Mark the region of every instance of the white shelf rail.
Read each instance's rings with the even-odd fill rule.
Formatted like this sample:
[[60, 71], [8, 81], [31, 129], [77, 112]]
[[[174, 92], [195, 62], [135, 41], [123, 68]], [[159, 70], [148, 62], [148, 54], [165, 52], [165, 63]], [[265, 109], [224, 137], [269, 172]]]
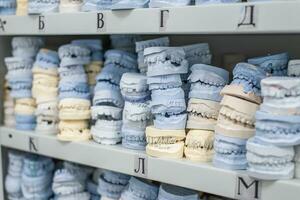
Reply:
[[245, 3], [192, 6], [177, 8], [156, 8], [128, 10], [106, 11], [83, 13], [84, 12], [62, 14], [58, 13], [41, 15], [23, 16], [0, 16], [0, 35], [69, 35], [84, 34], [88, 35], [93, 34], [182, 34], [238, 34], [285, 33], [300, 33], [300, 1], [275, 1], [273, 2], [265, 2]]
[[[239, 189], [238, 184], [242, 187], [241, 192], [248, 197], [255, 194], [250, 188], [254, 189], [255, 184], [251, 185], [255, 180], [248, 180], [245, 172], [224, 170], [216, 168], [209, 164], [191, 162], [184, 159], [180, 160], [162, 159], [149, 157], [142, 151], [135, 151], [126, 149], [119, 145], [115, 146], [108, 146], [97, 144], [92, 141], [88, 142], [74, 142], [68, 143], [58, 141], [55, 136], [38, 135], [32, 132], [17, 131], [9, 128], [1, 127], [0, 130], [1, 137], [0, 142], [2, 147], [6, 147], [39, 154], [51, 157], [70, 161], [100, 168], [107, 169], [132, 175], [172, 184], [214, 194], [231, 198], [238, 198]], [[300, 179], [285, 181], [265, 182], [263, 181], [259, 182], [259, 199], [266, 200], [298, 199], [300, 195]], [[243, 178], [249, 187], [250, 191], [245, 192], [242, 184], [239, 178]]]

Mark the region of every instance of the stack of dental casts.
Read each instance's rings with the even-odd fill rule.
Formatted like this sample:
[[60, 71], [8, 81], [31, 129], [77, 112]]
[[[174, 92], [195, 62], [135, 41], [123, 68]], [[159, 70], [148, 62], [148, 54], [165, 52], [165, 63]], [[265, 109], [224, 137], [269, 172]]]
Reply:
[[137, 57], [138, 63], [138, 68], [140, 73], [146, 75], [147, 71], [147, 65], [144, 61], [144, 49], [151, 47], [165, 47], [169, 46], [169, 38], [167, 37], [161, 37], [163, 38], [159, 38], [150, 40], [140, 41], [136, 42], [136, 51], [138, 58]]
[[16, 10], [17, 4], [16, 0], [1, 0], [0, 3], [0, 15], [14, 15], [16, 14]]
[[90, 93], [87, 76], [85, 72], [84, 65], [90, 63], [91, 50], [83, 46], [71, 44], [60, 46], [58, 54], [59, 53], [60, 61], [61, 59], [59, 70], [60, 79], [59, 86], [59, 130], [58, 139], [65, 141], [80, 141], [89, 140], [91, 136], [90, 137], [89, 122], [91, 113], [90, 110], [91, 102], [90, 98]]
[[14, 112], [15, 114], [16, 128], [19, 130], [34, 130], [36, 125], [35, 112], [35, 108], [36, 106], [35, 101], [32, 97], [32, 91], [31, 93], [33, 79], [32, 74], [32, 70], [34, 59], [38, 51], [43, 44], [43, 40], [41, 38], [29, 37], [15, 37], [12, 41], [12, 50], [13, 57], [9, 57], [5, 58], [5, 63], [8, 70], [6, 77], [5, 77], [11, 90], [10, 94], [12, 98], [16, 99]]
[[172, 47], [151, 47], [145, 49], [144, 54], [146, 63], [148, 67], [147, 76], [148, 77], [147, 82], [149, 86], [149, 90], [151, 91], [151, 112], [154, 117], [154, 126], [148, 126], [146, 130], [147, 144], [146, 151], [148, 155], [158, 157], [179, 158], [183, 157], [186, 121], [187, 120], [185, 96], [182, 86], [181, 74], [186, 74], [188, 71], [188, 62], [185, 58], [185, 53], [182, 48]]
[[46, 49], [41, 49], [37, 55], [36, 60], [33, 66], [32, 72], [33, 74], [32, 95], [35, 100], [37, 105], [36, 114], [37, 125], [35, 129], [37, 133], [42, 134], [57, 134], [58, 130], [58, 84], [59, 82], [58, 69], [60, 61], [59, 62], [58, 52]]
[[125, 188], [129, 181], [130, 177], [130, 176], [123, 174], [106, 170], [100, 175], [98, 183], [99, 183], [98, 188], [98, 192], [101, 196], [101, 200], [119, 200], [122, 192]]
[[126, 148], [134, 149], [139, 150], [145, 150], [146, 144], [146, 137], [145, 133], [146, 127], [151, 123], [150, 100], [150, 93], [148, 89], [147, 80], [147, 76], [137, 73], [126, 73], [122, 76], [120, 84], [121, 93], [125, 101], [124, 105], [123, 114], [123, 120], [121, 134], [122, 132], [122, 145]]
[[121, 132], [122, 124], [122, 113], [124, 105], [124, 101], [121, 94], [120, 85], [120, 81], [123, 74], [127, 72], [133, 72], [137, 71], [137, 64], [135, 55], [125, 51], [121, 50], [117, 50], [113, 49], [115, 50], [110, 50], [105, 53], [105, 60], [104, 67], [101, 72], [96, 78], [97, 82], [95, 89], [93, 101], [92, 114], [93, 124], [91, 129], [91, 133], [94, 140], [98, 143], [111, 145], [116, 144], [121, 142], [122, 138]]
[[253, 136], [255, 129], [254, 125], [255, 121], [255, 113], [258, 109], [261, 102], [260, 91], [260, 81], [265, 77], [265, 73], [260, 67], [247, 63], [238, 63], [233, 70], [233, 80], [230, 85], [224, 87], [221, 92], [223, 98], [220, 104], [221, 107], [219, 113], [216, 126], [215, 127], [215, 139], [214, 146], [215, 154], [213, 160], [213, 164], [217, 167], [234, 170], [242, 170], [247, 168], [246, 149], [246, 143], [249, 138]]
[[86, 185], [87, 179], [91, 172], [90, 170], [82, 166], [81, 166], [67, 162], [64, 162], [62, 168], [58, 169], [55, 171], [52, 185], [52, 189], [54, 194], [54, 199], [57, 200], [71, 199], [90, 200], [91, 196], [89, 192], [86, 191]]
[[22, 172], [21, 184], [21, 188], [24, 199], [34, 199], [41, 200], [48, 199], [52, 196], [53, 192], [52, 191], [51, 186], [53, 175], [53, 171], [55, 167], [55, 165], [52, 159], [46, 157], [30, 154], [29, 154], [25, 156], [24, 160], [24, 164]]
[[204, 64], [196, 64], [191, 67], [191, 75], [189, 76], [189, 80], [191, 87], [189, 94], [189, 99], [187, 111], [188, 112], [187, 129], [190, 129], [187, 135], [185, 143], [185, 156], [189, 159], [195, 161], [207, 162], [211, 162], [213, 157], [214, 152], [213, 148], [214, 138], [214, 132], [220, 108], [221, 107], [220, 102], [222, 98], [220, 93], [224, 86], [228, 83], [229, 79], [229, 74], [226, 70], [212, 66]]
[[86, 189], [88, 193], [89, 191], [90, 195], [90, 200], [100, 200], [101, 198], [100, 194], [98, 192], [99, 178], [102, 172], [102, 170], [100, 169], [95, 169], [91, 176], [89, 178], [86, 183]]
[[91, 51], [91, 59], [90, 63], [87, 64], [83, 67], [85, 67], [85, 71], [88, 77], [88, 82], [90, 89], [91, 97], [93, 97], [93, 94], [96, 83], [96, 77], [100, 72], [102, 68], [103, 64], [102, 42], [101, 40], [93, 39], [85, 39], [81, 40], [75, 40], [71, 42], [72, 44], [77, 45], [83, 46], [89, 48]]
[[3, 104], [4, 110], [4, 124], [7, 128], [8, 127], [14, 128], [15, 126], [14, 106], [14, 100], [11, 96], [10, 94], [11, 88], [9, 87], [7, 82], [5, 80], [4, 87], [4, 95], [3, 101], [4, 99], [4, 106]]
[[279, 179], [290, 179], [294, 177], [295, 165], [293, 161], [295, 153], [293, 147], [300, 144], [300, 78], [296, 77], [275, 77], [269, 77], [261, 81], [262, 95], [264, 98], [263, 102], [260, 107], [259, 111], [256, 112], [255, 137], [250, 139], [247, 143], [247, 157], [249, 165], [248, 170], [251, 176], [260, 179], [274, 180]]
[[135, 178], [136, 177], [131, 177], [128, 184], [122, 193], [119, 200], [129, 200], [133, 199], [138, 200], [156, 200], [158, 195], [158, 186], [154, 184], [147, 180], [143, 179]]
[[17, 199], [21, 199], [23, 196], [21, 187], [21, 183], [23, 166], [24, 155], [21, 153], [13, 151], [9, 151], [11, 152], [8, 152], [8, 165], [7, 174], [5, 178], [5, 189], [7, 193], [7, 198], [10, 200]]

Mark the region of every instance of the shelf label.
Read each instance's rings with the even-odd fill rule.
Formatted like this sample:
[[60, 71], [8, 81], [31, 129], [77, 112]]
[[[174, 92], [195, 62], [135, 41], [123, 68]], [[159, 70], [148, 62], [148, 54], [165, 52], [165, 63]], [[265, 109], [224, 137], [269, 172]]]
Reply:
[[260, 200], [261, 198], [261, 191], [262, 185], [261, 181], [254, 179], [246, 175], [239, 175], [237, 176], [236, 187], [236, 199], [249, 200]]
[[160, 31], [164, 31], [166, 28], [167, 20], [169, 19], [169, 15], [170, 11], [167, 9], [163, 9], [165, 10], [160, 10]]
[[38, 17], [38, 29], [39, 31], [43, 31], [45, 28], [45, 20], [44, 22], [45, 16], [41, 15], [39, 16]]
[[239, 22], [237, 26], [237, 28], [254, 28], [256, 27], [257, 19], [257, 10], [255, 6], [256, 5], [247, 5], [242, 7], [241, 16]]
[[28, 143], [29, 151], [35, 153], [37, 153], [39, 151], [38, 148], [38, 138], [34, 137], [29, 137], [28, 139]]
[[98, 31], [102, 31], [105, 30], [105, 24], [106, 26], [105, 21], [105, 17], [104, 13], [97, 13], [97, 29]]
[[134, 159], [134, 174], [136, 174], [138, 176], [146, 178], [148, 173], [148, 157], [145, 155], [136, 155]]
[[7, 21], [2, 19], [1, 17], [0, 20], [0, 30], [4, 32], [5, 32], [5, 27], [7, 23]]

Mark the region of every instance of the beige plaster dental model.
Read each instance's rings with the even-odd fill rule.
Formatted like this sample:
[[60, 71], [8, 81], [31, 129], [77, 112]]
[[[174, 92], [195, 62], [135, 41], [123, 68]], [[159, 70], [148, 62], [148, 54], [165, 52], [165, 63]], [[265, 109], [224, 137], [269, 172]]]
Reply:
[[213, 131], [199, 130], [190, 130], [187, 135], [185, 143], [185, 147], [184, 152], [187, 159], [194, 161], [204, 162], [208, 162], [212, 161], [213, 156], [214, 152], [213, 148], [214, 138], [214, 133]]
[[19, 16], [24, 16], [28, 14], [28, 9], [27, 11], [28, 7], [28, 0], [17, 0], [17, 4], [16, 15]]
[[221, 109], [219, 113], [218, 122], [216, 126], [216, 133], [218, 133], [226, 136], [246, 139], [253, 136], [255, 130], [254, 128], [255, 118], [255, 114], [259, 107], [257, 104], [235, 97], [225, 95], [221, 102]]
[[146, 153], [151, 156], [157, 157], [170, 158], [182, 158], [183, 156], [184, 146], [185, 130], [167, 130], [157, 129], [153, 127], [155, 126], [148, 126], [146, 129], [147, 144], [146, 149]]
[[76, 12], [80, 11], [81, 6], [83, 2], [83, 0], [60, 0], [59, 12], [62, 13], [67, 13]]
[[86, 120], [90, 119], [91, 112], [90, 109], [91, 104], [89, 100], [81, 99], [74, 99], [68, 98], [66, 99], [62, 99], [59, 103], [59, 118], [62, 120]]
[[30, 98], [24, 98], [22, 99], [18, 99], [16, 100], [15, 109], [14, 108], [15, 112], [16, 113], [22, 115], [34, 115], [36, 107], [36, 104], [34, 99]]
[[199, 129], [210, 130], [214, 130], [215, 126], [216, 125], [219, 112], [221, 106], [220, 106], [219, 102], [201, 99], [191, 98], [189, 101], [187, 110], [188, 114], [187, 127], [189, 129]]
[[85, 141], [90, 139], [91, 137], [89, 129], [89, 125], [88, 121], [84, 120], [61, 120], [59, 123], [59, 133], [57, 136], [59, 140], [66, 141]]

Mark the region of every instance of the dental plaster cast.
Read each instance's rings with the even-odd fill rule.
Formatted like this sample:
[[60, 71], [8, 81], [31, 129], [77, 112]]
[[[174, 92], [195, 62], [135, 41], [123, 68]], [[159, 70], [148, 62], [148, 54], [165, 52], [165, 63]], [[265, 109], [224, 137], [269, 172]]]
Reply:
[[271, 113], [277, 115], [300, 115], [300, 78], [296, 77], [269, 77], [261, 81], [262, 93], [263, 98], [264, 96], [264, 101], [260, 109], [265, 112]]
[[91, 199], [91, 195], [87, 192], [82, 192], [80, 193], [76, 193], [68, 195], [60, 195], [55, 197], [55, 200], [89, 200]]
[[21, 176], [23, 167], [23, 163], [24, 155], [21, 153], [14, 151], [9, 151], [8, 154], [8, 174], [6, 175], [4, 184], [5, 190], [7, 193], [8, 199], [15, 199], [22, 198], [21, 183]]
[[16, 0], [4, 0], [0, 1], [0, 15], [15, 15], [16, 11]]
[[300, 60], [290, 60], [288, 64], [288, 76], [295, 77], [300, 77]]
[[146, 150], [147, 154], [154, 157], [177, 158], [181, 158], [183, 157], [184, 145], [185, 134], [185, 130], [164, 130], [155, 128], [152, 126], [148, 126], [146, 129], [146, 133], [147, 143]]
[[[67, 44], [59, 47], [58, 52], [61, 61], [60, 63], [60, 67], [62, 67], [74, 65], [84, 65], [90, 63], [91, 59], [90, 57], [91, 53], [91, 50], [86, 47], [78, 45], [71, 44]], [[71, 2], [75, 4], [80, 1], [78, 0], [63, 0], [66, 1]], [[61, 2], [60, 6], [64, 5], [63, 4], [63, 2]]]
[[60, 169], [56, 170], [53, 179], [52, 189], [56, 196], [69, 195], [84, 192], [85, 188], [85, 178], [83, 174], [80, 171], [70, 170], [63, 168], [64, 169]]
[[112, 0], [84, 0], [82, 7], [81, 6], [81, 11], [87, 12], [94, 11], [106, 10], [110, 10], [112, 6]]
[[180, 75], [176, 74], [172, 75], [167, 75], [148, 77], [147, 79], [147, 83], [149, 86], [149, 90], [161, 90], [166, 89], [177, 88], [182, 86], [182, 80]]
[[179, 7], [184, 6], [191, 5], [192, 1], [190, 0], [150, 0], [149, 7], [152, 8], [169, 7]]
[[3, 105], [4, 109], [4, 125], [7, 127], [15, 127], [16, 122], [15, 124], [14, 110], [15, 104], [14, 100], [11, 96], [10, 93], [11, 89], [8, 85], [7, 81], [5, 81], [4, 84], [4, 103]]
[[295, 165], [295, 178], [300, 178], [300, 145], [299, 145], [295, 147], [295, 159], [294, 157]]
[[51, 186], [52, 180], [52, 173], [54, 169], [55, 166], [53, 160], [49, 158], [41, 156], [30, 154], [24, 158], [24, 165], [22, 175], [21, 185], [23, 196], [24, 194], [25, 199], [49, 199], [52, 194]]
[[151, 114], [149, 104], [149, 102], [142, 103], [126, 102], [125, 103], [125, 104], [123, 112], [123, 118], [128, 119], [126, 120], [137, 121], [145, 121], [150, 119], [151, 118]]
[[186, 108], [186, 104], [184, 96], [184, 91], [180, 88], [170, 88], [172, 89], [158, 90], [153, 90], [151, 96], [152, 99], [151, 104], [151, 113], [155, 115], [154, 124], [155, 128], [166, 129], [185, 129], [186, 123], [187, 114], [185, 112]]
[[59, 11], [59, 8], [60, 0], [46, 0], [42, 1], [36, 0], [28, 0], [28, 14], [38, 14], [51, 13], [55, 13]]
[[243, 170], [247, 168], [246, 151], [246, 144], [247, 140], [245, 139], [233, 138], [221, 135], [216, 132], [215, 137], [214, 145], [214, 149], [215, 153], [213, 159], [213, 165], [219, 168], [234, 170]]
[[105, 62], [104, 64], [105, 66], [111, 64], [116, 65], [121, 72], [122, 70], [122, 74], [126, 72], [133, 72], [137, 71], [137, 58], [135, 54], [121, 50], [116, 49], [112, 49], [105, 52], [104, 56], [105, 58]]
[[93, 100], [93, 105], [96, 106], [100, 105], [113, 106], [120, 108], [123, 108], [124, 106], [124, 101], [121, 94], [119, 89], [117, 88], [115, 89], [107, 89], [103, 90], [95, 91], [95, 94]]
[[[107, 64], [109, 65], [105, 65], [103, 69], [101, 71], [96, 77], [97, 84], [95, 90], [101, 86], [101, 89], [103, 89], [103, 83], [106, 87], [106, 89], [109, 89], [113, 87], [117, 87], [119, 89], [120, 82], [123, 72], [121, 68], [116, 65], [112, 64]], [[98, 85], [99, 83], [99, 87]]]
[[144, 75], [137, 73], [124, 73], [122, 76], [120, 83], [120, 85], [121, 93], [125, 101], [134, 102], [143, 102], [147, 100], [149, 100], [150, 94], [148, 90], [147, 79], [148, 78]]
[[101, 71], [103, 63], [100, 61], [93, 61], [89, 64], [85, 65], [85, 70], [87, 74], [88, 78], [88, 84], [91, 85], [96, 85], [97, 82], [96, 79], [97, 76]]
[[51, 76], [58, 76], [58, 70], [59, 64], [60, 62], [59, 57], [57, 52], [52, 50], [43, 48], [42, 50], [41, 48], [37, 55], [32, 69], [32, 73], [35, 75], [36, 74], [45, 74]]
[[212, 56], [210, 50], [209, 44], [207, 43], [200, 43], [196, 44], [183, 46], [182, 47], [184, 50], [186, 55], [186, 59], [188, 62], [190, 67], [196, 64], [207, 64], [207, 65], [211, 64]]
[[121, 137], [122, 120], [116, 120], [102, 119], [98, 119], [95, 124], [95, 125], [91, 127], [91, 133], [93, 138], [97, 143], [109, 145], [113, 145], [118, 143], [121, 142], [122, 136]]
[[170, 42], [168, 37], [162, 37], [160, 38], [159, 38], [148, 40], [136, 42], [136, 52], [138, 55], [138, 66], [140, 73], [145, 74], [147, 73], [147, 66], [145, 62], [144, 61], [144, 49], [151, 47], [169, 46], [169, 44]]
[[28, 0], [17, 0], [16, 3], [17, 1], [16, 15], [19, 16], [26, 16], [28, 13]]
[[244, 139], [247, 139], [253, 136], [255, 130], [254, 122], [255, 124], [255, 113], [260, 107], [256, 104], [236, 97], [225, 95], [222, 100], [220, 104], [221, 108], [219, 112], [218, 120], [217, 124], [215, 128], [216, 132], [225, 136]]
[[214, 154], [213, 146], [214, 142], [214, 133], [213, 131], [199, 130], [190, 130], [186, 136], [184, 153], [187, 159], [194, 161], [203, 162], [211, 162]]
[[149, 47], [151, 48], [146, 48], [144, 51], [145, 63], [147, 64], [148, 68], [147, 76], [159, 76], [163, 75], [180, 74], [186, 74], [188, 71], [188, 62], [185, 58], [186, 55], [183, 49], [184, 48], [174, 47]]
[[36, 107], [36, 104], [34, 99], [30, 98], [25, 98], [21, 99], [17, 99], [16, 101], [15, 108], [14, 112], [17, 114], [22, 115], [34, 115]]
[[84, 120], [61, 120], [59, 123], [59, 130], [58, 139], [64, 141], [83, 141], [88, 140], [91, 138], [88, 121]]
[[98, 192], [101, 196], [101, 199], [119, 199], [121, 195], [122, 192], [128, 183], [129, 182], [130, 176], [123, 174], [105, 170], [102, 175], [99, 177]]
[[221, 107], [220, 103], [218, 102], [207, 100], [192, 98], [188, 101], [188, 106], [187, 110], [188, 114], [188, 118], [186, 128], [191, 129], [193, 129], [214, 130], [217, 123], [218, 115], [219, 115], [219, 111]]
[[64, 99], [59, 102], [59, 118], [62, 120], [86, 120], [90, 119], [90, 115], [91, 113], [90, 108], [91, 104], [89, 100], [81, 99], [76, 99], [66, 98], [68, 99]]
[[286, 76], [287, 74], [287, 67], [289, 59], [289, 54], [287, 53], [279, 53], [281, 54], [277, 54], [259, 57], [248, 59], [248, 63], [258, 66], [264, 70], [267, 76]]
[[135, 44], [136, 42], [141, 40], [141, 36], [137, 35], [133, 35], [119, 34], [112, 34], [114, 35], [110, 35], [111, 45], [113, 49], [116, 49], [125, 51], [133, 53], [135, 52]]
[[149, 3], [149, 0], [112, 0], [112, 5], [111, 9], [114, 10], [130, 9], [143, 8], [147, 8]]
[[[61, 79], [59, 85], [59, 98], [60, 100], [68, 98], [74, 98], [86, 100], [90, 100], [90, 93], [89, 86], [87, 83], [87, 79], [86, 74], [81, 74], [83, 75], [77, 76], [73, 76], [69, 78]], [[79, 77], [85, 77], [83, 78], [85, 79], [81, 78]], [[72, 80], [71, 82], [72, 78], [74, 78], [73, 81]], [[77, 77], [79, 78], [77, 79], [76, 79]], [[76, 81], [76, 82], [74, 81], [75, 79]], [[84, 82], [79, 82], [82, 81]]]
[[154, 184], [148, 181], [148, 180], [132, 177], [131, 177], [129, 181], [129, 183], [122, 193], [120, 199], [121, 200], [133, 200], [131, 199], [140, 200], [156, 200], [158, 195], [158, 187]]
[[90, 200], [100, 200], [100, 196], [97, 190], [98, 188], [98, 179], [97, 182], [95, 182], [91, 179], [89, 179], [86, 184], [86, 188], [88, 193], [90, 193], [91, 197], [90, 196]]
[[291, 179], [294, 177], [295, 164], [292, 162], [295, 154], [293, 147], [280, 147], [270, 144], [262, 142], [255, 137], [248, 140], [247, 145], [247, 158], [249, 167], [247, 168], [248, 174], [252, 177], [259, 179], [266, 180]]
[[227, 3], [237, 3], [242, 1], [240, 0], [195, 0], [195, 5], [200, 5], [204, 4], [202, 5], [208, 4], [212, 4]]
[[[74, 81], [74, 80], [78, 81], [79, 82], [86, 82], [87, 80], [87, 78], [85, 74], [85, 70], [83, 66], [81, 65], [71, 65], [69, 66], [61, 67], [58, 69], [59, 73], [60, 79], [69, 79]], [[73, 78], [73, 75], [76, 78], [76, 79]], [[78, 80], [78, 78], [81, 78], [81, 80]]]
[[226, 70], [216, 67], [204, 64], [196, 64], [191, 67], [191, 73], [188, 79], [191, 85], [191, 88], [189, 94], [189, 98], [194, 98], [214, 101], [219, 102], [220, 102], [222, 98], [220, 94], [221, 91], [228, 82], [229, 80], [229, 74]]
[[58, 93], [58, 86], [59, 78], [57, 77], [41, 74], [35, 74], [33, 80], [32, 93], [32, 97], [36, 99], [37, 104], [44, 102], [53, 101], [57, 99]]
[[158, 196], [157, 200], [194, 200], [198, 200], [200, 199], [199, 194], [197, 191], [191, 190], [186, 188], [180, 187], [173, 185], [163, 183], [163, 184], [160, 185]]
[[12, 40], [12, 53], [14, 57], [25, 58], [30, 59], [28, 58], [34, 59], [39, 50], [43, 45], [44, 47], [44, 41], [42, 38], [38, 37], [14, 37]]
[[270, 113], [260, 111], [256, 112], [256, 113], [256, 121], [255, 125], [256, 131], [256, 138], [264, 142], [278, 146], [294, 146], [300, 144], [300, 115], [275, 115]]
[[59, 111], [58, 108], [58, 102], [56, 101], [49, 101], [51, 102], [47, 102], [39, 104], [38, 105], [35, 114], [37, 118], [37, 121], [36, 132], [44, 134], [56, 134], [58, 131], [58, 121], [59, 123], [58, 116]]
[[83, 0], [60, 0], [59, 11], [61, 13], [70, 13], [79, 12], [81, 9], [82, 3], [83, 5]]
[[235, 67], [233, 71], [233, 80], [230, 85], [225, 86], [223, 90], [221, 91], [221, 95], [228, 95], [237, 97], [254, 103], [259, 104], [263, 101], [262, 100], [260, 96], [260, 90], [261, 88], [260, 83], [263, 78], [265, 78], [265, 72], [259, 67], [246, 63], [238, 63]]
[[92, 106], [91, 109], [91, 115], [93, 120], [104, 119], [108, 119], [121, 120], [122, 118], [122, 109], [117, 107], [101, 105], [99, 106]]

